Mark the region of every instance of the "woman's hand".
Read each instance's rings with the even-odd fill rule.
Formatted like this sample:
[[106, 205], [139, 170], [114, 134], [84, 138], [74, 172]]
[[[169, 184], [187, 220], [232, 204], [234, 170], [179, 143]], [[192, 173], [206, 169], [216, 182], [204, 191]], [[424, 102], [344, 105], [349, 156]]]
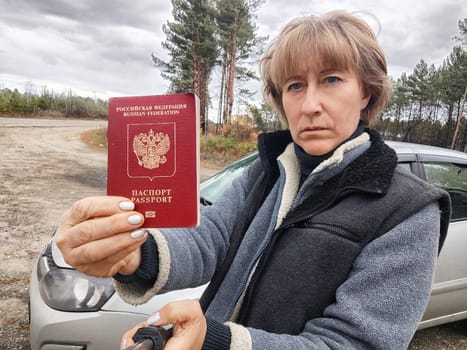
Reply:
[[138, 229], [144, 222], [144, 218], [141, 214], [134, 211], [134, 204], [126, 198], [120, 197], [102, 196], [104, 197], [88, 197], [77, 202], [63, 215], [57, 236], [56, 243], [63, 255], [66, 262], [79, 271], [97, 277], [109, 277], [119, 273], [127, 275], [134, 273], [140, 265], [141, 259], [140, 247], [144, 242], [148, 232]]
[[194, 300], [185, 300], [170, 303], [166, 305], [157, 313], [152, 316], [145, 322], [139, 324], [124, 334], [121, 343], [121, 350], [129, 346], [134, 344], [132, 338], [139, 328], [153, 325], [160, 326], [169, 324], [173, 324], [173, 334], [164, 347], [164, 350], [201, 350], [204, 343], [207, 330], [207, 323], [199, 302]]

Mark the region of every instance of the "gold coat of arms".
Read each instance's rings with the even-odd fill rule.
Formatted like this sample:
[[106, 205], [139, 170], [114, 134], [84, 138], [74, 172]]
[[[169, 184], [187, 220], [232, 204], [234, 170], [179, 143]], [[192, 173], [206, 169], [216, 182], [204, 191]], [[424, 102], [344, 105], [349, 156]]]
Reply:
[[140, 133], [133, 138], [133, 150], [138, 160], [138, 164], [143, 167], [149, 169], [154, 169], [167, 162], [167, 159], [165, 155], [170, 149], [171, 144], [169, 136], [162, 132], [154, 132], [151, 128], [148, 133]]

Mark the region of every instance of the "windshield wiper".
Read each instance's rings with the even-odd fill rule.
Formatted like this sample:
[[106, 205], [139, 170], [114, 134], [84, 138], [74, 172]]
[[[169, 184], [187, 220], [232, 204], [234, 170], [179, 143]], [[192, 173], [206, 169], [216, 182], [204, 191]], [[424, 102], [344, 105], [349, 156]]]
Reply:
[[212, 202], [208, 200], [204, 197], [200, 197], [200, 203], [203, 205], [208, 206], [212, 205]]

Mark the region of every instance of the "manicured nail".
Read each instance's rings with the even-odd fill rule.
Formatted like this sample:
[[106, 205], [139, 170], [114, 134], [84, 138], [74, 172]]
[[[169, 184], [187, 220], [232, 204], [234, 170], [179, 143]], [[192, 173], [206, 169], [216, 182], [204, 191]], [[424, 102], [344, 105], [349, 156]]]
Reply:
[[122, 210], [129, 211], [134, 210], [135, 206], [133, 202], [129, 201], [123, 201], [119, 203], [119, 208]]
[[147, 230], [141, 229], [139, 229], [134, 231], [130, 233], [131, 238], [135, 239], [139, 239], [147, 235]]
[[128, 223], [134, 225], [142, 223], [142, 216], [137, 214], [135, 214], [128, 217]]
[[156, 313], [149, 317], [146, 322], [150, 325], [154, 325], [160, 321], [160, 316], [159, 312], [156, 312]]

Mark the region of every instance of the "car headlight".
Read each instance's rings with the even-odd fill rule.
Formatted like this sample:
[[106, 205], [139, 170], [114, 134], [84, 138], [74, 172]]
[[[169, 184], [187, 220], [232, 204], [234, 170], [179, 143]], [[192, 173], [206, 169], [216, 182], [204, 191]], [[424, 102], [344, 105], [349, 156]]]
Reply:
[[99, 279], [85, 275], [75, 270], [58, 268], [47, 272], [41, 280], [39, 286], [41, 295], [43, 299], [50, 307], [64, 311], [94, 311], [99, 310], [102, 305], [106, 302], [113, 293], [114, 289], [111, 283], [110, 279]]
[[112, 295], [115, 291], [110, 278], [97, 278], [86, 275], [75, 270], [56, 266], [50, 253], [50, 244], [45, 250], [38, 262], [38, 267], [37, 271], [38, 275], [40, 294], [46, 304], [52, 308], [64, 311], [77, 311], [82, 312], [99, 310], [102, 306]]

